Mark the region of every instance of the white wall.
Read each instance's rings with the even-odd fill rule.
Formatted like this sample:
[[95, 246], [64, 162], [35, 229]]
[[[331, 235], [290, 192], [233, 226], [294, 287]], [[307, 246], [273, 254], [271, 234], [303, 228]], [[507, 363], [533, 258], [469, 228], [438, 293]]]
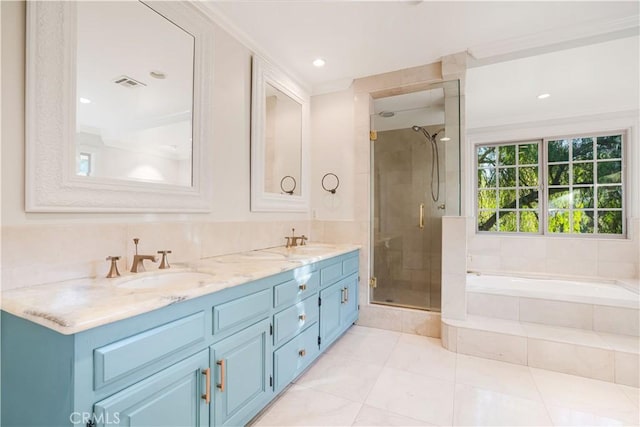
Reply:
[[[355, 208], [354, 193], [354, 181], [355, 177], [354, 158], [355, 154], [354, 143], [354, 94], [351, 88], [346, 90], [323, 95], [313, 96], [311, 100], [311, 176], [312, 198], [311, 202], [314, 219], [323, 220], [353, 220]], [[322, 189], [322, 177], [328, 173], [333, 173], [337, 175], [340, 181], [339, 187], [334, 195]], [[334, 181], [326, 180], [327, 186]]]
[[68, 214], [25, 213], [24, 209], [25, 31], [25, 2], [2, 2], [2, 152], [2, 247], [3, 288], [92, 275], [103, 275], [108, 267], [103, 259], [108, 255], [132, 254], [131, 237], [141, 237], [141, 250], [173, 249], [173, 261], [282, 244], [285, 233], [293, 226], [301, 233], [310, 234], [310, 213], [250, 213], [250, 125], [251, 51], [212, 23], [215, 38], [214, 53], [214, 90], [212, 150], [213, 166], [211, 185], [214, 197], [213, 212], [205, 214]]

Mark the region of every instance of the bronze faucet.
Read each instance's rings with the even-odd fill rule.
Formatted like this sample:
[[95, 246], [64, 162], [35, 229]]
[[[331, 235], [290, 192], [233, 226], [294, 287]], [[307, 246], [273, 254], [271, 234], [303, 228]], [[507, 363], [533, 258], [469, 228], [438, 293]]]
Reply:
[[285, 235], [286, 243], [286, 248], [301, 246], [306, 245], [305, 241], [309, 239], [304, 235], [300, 236], [295, 236], [295, 230], [296, 229], [292, 228], [292, 236], [290, 237], [286, 237]]
[[170, 268], [170, 265], [168, 261], [167, 254], [171, 254], [173, 252], [170, 250], [165, 250], [161, 251], [157, 251], [158, 254], [162, 254], [162, 257], [159, 269], [166, 269]]
[[108, 261], [111, 261], [110, 268], [108, 273], [106, 277], [109, 278], [114, 278], [120, 276], [120, 274], [118, 270], [117, 261], [121, 258], [118, 256], [109, 256], [105, 259]]
[[131, 269], [130, 272], [135, 273], [145, 271], [143, 260], [150, 260], [153, 262], [157, 262], [157, 257], [153, 255], [138, 255], [138, 248], [139, 238], [134, 238], [133, 240], [136, 248]]

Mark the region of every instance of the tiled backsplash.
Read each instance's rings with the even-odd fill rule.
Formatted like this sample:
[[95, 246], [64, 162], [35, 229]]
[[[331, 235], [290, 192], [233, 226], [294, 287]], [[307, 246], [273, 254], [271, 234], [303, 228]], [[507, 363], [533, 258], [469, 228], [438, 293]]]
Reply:
[[477, 235], [474, 230], [473, 218], [470, 217], [468, 235], [468, 250], [467, 269], [482, 272], [536, 273], [568, 276], [597, 277], [615, 279], [631, 278], [636, 280], [639, 276], [640, 250], [640, 218], [631, 219], [627, 239], [599, 239], [586, 237], [580, 238], [563, 237]]
[[271, 222], [174, 222], [101, 224], [45, 225], [6, 226], [2, 228], [2, 290], [72, 279], [106, 275], [109, 266], [105, 258], [109, 256], [122, 256], [118, 266], [121, 272], [129, 269], [134, 251], [133, 237], [140, 237], [139, 250], [140, 254], [156, 254], [158, 250], [172, 250], [169, 259], [170, 263], [189, 261], [225, 254], [284, 245], [284, 235], [290, 235], [292, 226], [296, 229], [296, 235], [304, 234], [310, 237], [310, 241], [320, 241], [311, 230], [311, 221], [275, 221]]

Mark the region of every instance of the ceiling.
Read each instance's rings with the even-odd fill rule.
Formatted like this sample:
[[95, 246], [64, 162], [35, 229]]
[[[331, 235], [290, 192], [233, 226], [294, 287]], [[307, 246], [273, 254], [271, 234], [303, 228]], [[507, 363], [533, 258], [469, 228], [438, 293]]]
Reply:
[[[560, 44], [618, 31], [629, 30], [637, 32], [639, 3], [635, 1], [499, 1], [495, 2], [475, 1], [274, 1], [208, 1], [204, 3], [218, 18], [219, 23], [256, 51], [279, 64], [316, 94], [347, 87], [353, 79], [435, 62], [443, 56], [466, 51], [480, 61], [501, 58], [514, 52], [548, 47], [557, 50]], [[326, 60], [326, 66], [315, 68], [311, 63], [318, 56]]]
[[[466, 77], [466, 105], [468, 129], [563, 118], [635, 110], [640, 109], [640, 49], [639, 36], [624, 38], [487, 65], [468, 69]], [[549, 98], [538, 99], [538, 94], [549, 93]]]

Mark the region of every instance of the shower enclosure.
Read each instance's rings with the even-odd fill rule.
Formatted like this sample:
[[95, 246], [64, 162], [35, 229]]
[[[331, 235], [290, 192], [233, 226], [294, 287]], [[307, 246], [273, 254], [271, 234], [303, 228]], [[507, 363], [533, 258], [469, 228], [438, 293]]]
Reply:
[[370, 298], [373, 303], [436, 311], [441, 311], [441, 258], [442, 215], [460, 215], [460, 109], [458, 80], [431, 85], [427, 90], [373, 100], [375, 113], [371, 117], [372, 141], [371, 157], [372, 167], [372, 274]]

